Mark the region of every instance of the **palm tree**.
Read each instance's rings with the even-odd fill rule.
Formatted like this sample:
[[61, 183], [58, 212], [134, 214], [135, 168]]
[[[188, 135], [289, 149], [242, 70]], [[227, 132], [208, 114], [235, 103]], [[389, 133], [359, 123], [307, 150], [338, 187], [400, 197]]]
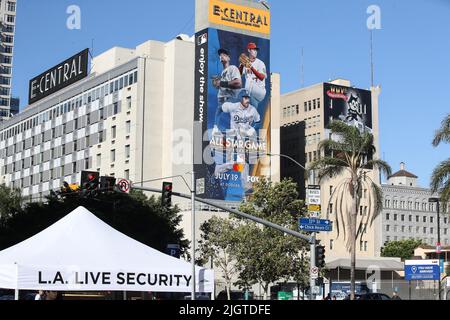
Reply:
[[[431, 181], [431, 186], [432, 192], [439, 192], [441, 201], [445, 207], [450, 200], [450, 157], [439, 164], [434, 170], [432, 174]], [[435, 132], [435, 136], [432, 143], [436, 147], [442, 143], [440, 142], [450, 143], [450, 114], [448, 114], [442, 122], [441, 128]]]
[[[391, 168], [386, 162], [377, 159], [367, 160], [367, 155], [374, 154], [375, 150], [373, 134], [366, 132], [361, 133], [356, 127], [350, 126], [340, 121], [334, 121], [329, 124], [333, 136], [319, 143], [319, 151], [325, 156], [314, 162], [309, 166], [309, 172], [317, 170], [319, 181], [342, 176], [342, 180], [337, 185], [329, 201], [336, 200], [335, 213], [335, 223], [338, 237], [342, 233], [351, 257], [351, 269], [350, 273], [351, 287], [351, 299], [354, 300], [355, 288], [356, 244], [357, 238], [363, 235], [364, 231], [363, 225], [369, 223], [371, 225], [382, 209], [382, 189], [367, 174], [368, 170], [376, 168], [387, 175], [391, 175]], [[366, 217], [360, 221], [359, 227], [357, 229], [357, 216], [359, 207], [364, 189], [368, 190], [368, 211]], [[345, 171], [348, 175], [344, 176]]]

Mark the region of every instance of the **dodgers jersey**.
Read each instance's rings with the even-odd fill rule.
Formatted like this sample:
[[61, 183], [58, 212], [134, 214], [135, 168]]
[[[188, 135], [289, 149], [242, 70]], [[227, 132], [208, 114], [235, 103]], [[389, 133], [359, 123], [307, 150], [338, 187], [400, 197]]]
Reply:
[[250, 104], [248, 108], [244, 108], [240, 102], [236, 103], [231, 103], [227, 102], [222, 105], [222, 110], [226, 113], [230, 113], [230, 128], [237, 130], [241, 129], [242, 130], [249, 130], [253, 124], [261, 121], [260, 116], [256, 108], [251, 105]]
[[[241, 75], [239, 70], [236, 66], [232, 65], [231, 65], [222, 71], [221, 76], [221, 81], [230, 81], [241, 78]], [[221, 87], [218, 94], [218, 98], [234, 98], [234, 99], [238, 98], [239, 93], [241, 89], [237, 89], [223, 88]]]

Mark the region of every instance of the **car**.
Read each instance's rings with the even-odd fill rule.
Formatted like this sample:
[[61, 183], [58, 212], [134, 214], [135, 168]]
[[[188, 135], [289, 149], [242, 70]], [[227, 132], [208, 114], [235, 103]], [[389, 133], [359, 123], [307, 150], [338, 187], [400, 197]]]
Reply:
[[[388, 295], [381, 293], [366, 293], [362, 294], [355, 294], [355, 300], [392, 300]], [[346, 300], [350, 300], [350, 295], [349, 295], [344, 299]]]

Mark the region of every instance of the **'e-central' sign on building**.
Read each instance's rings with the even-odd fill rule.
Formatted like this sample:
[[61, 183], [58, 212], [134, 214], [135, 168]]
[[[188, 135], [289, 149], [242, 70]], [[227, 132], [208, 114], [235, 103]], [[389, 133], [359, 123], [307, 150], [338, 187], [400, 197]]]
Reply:
[[88, 49], [85, 49], [72, 57], [32, 79], [29, 84], [29, 104], [34, 103], [48, 96], [53, 93], [70, 85], [84, 78], [88, 75]]

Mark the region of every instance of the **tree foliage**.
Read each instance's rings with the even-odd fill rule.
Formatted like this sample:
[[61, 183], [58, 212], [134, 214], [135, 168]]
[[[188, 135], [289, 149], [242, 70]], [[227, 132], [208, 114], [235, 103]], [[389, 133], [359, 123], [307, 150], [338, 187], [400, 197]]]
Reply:
[[[266, 295], [270, 284], [282, 280], [298, 280], [302, 285], [308, 273], [304, 274], [307, 262], [303, 258], [308, 247], [307, 243], [303, 240], [284, 234], [279, 231], [236, 217], [232, 216], [228, 219], [221, 219], [213, 218], [202, 226], [203, 235], [201, 248], [203, 257], [213, 256], [218, 260], [213, 263], [224, 263], [223, 257], [232, 258], [233, 262], [229, 264], [228, 270], [232, 270], [239, 279], [234, 283], [243, 289], [249, 289], [252, 285], [260, 283]], [[285, 180], [280, 183], [272, 183], [266, 180], [262, 180], [254, 185], [254, 192], [246, 203], [242, 204], [240, 211], [269, 221], [293, 230], [298, 230], [298, 219], [304, 215], [304, 202], [298, 198], [297, 185], [290, 180]]]
[[166, 250], [167, 244], [180, 244], [182, 253], [185, 254], [189, 245], [188, 241], [184, 237], [183, 231], [179, 229], [180, 217], [178, 208], [166, 209], [162, 207], [159, 199], [155, 197], [148, 198], [141, 192], [132, 191], [130, 195], [117, 193], [100, 194], [94, 197], [85, 198], [78, 193], [73, 193], [58, 197], [54, 195], [49, 196], [45, 203], [31, 203], [26, 205], [21, 209], [12, 213], [4, 225], [0, 227], [0, 249], [4, 249], [16, 244], [42, 231], [68, 214], [79, 206], [83, 206], [112, 227], [136, 240], [163, 252]]
[[[432, 174], [431, 181], [431, 186], [432, 192], [439, 192], [441, 201], [445, 209], [450, 201], [450, 157], [440, 163], [434, 170]], [[436, 131], [433, 141], [433, 145], [436, 147], [443, 143], [450, 143], [450, 115], [449, 113], [442, 122], [440, 129]]]
[[422, 240], [409, 239], [404, 240], [388, 242], [382, 249], [381, 255], [384, 257], [398, 257], [402, 259], [402, 261], [411, 259], [414, 255], [414, 250], [422, 244]]

